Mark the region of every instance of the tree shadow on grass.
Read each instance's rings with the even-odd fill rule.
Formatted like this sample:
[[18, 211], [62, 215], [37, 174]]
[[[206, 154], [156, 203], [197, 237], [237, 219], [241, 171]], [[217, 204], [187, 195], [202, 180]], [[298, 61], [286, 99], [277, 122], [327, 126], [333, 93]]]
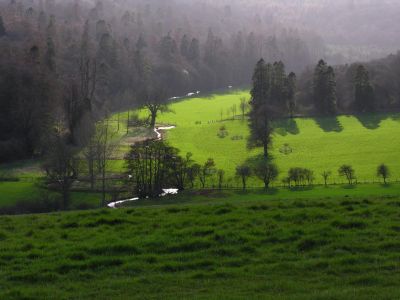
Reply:
[[328, 117], [320, 117], [314, 118], [315, 121], [322, 130], [326, 132], [339, 132], [343, 131], [343, 128], [339, 120], [336, 116], [330, 116]]
[[275, 195], [279, 193], [279, 189], [277, 188], [272, 188], [272, 187], [268, 189], [262, 188], [258, 189], [254, 191], [253, 190], [253, 194], [260, 195]]
[[314, 186], [312, 185], [308, 185], [310, 186], [304, 186], [292, 187], [288, 188], [289, 191], [294, 192], [301, 192], [310, 191], [314, 189]]
[[[253, 167], [257, 166], [257, 165], [265, 160], [265, 158], [263, 154], [258, 154], [258, 155], [250, 157], [246, 160], [245, 164], [251, 167]], [[273, 155], [270, 154], [267, 160], [269, 163], [273, 163], [274, 159], [275, 159]]]
[[357, 187], [357, 185], [355, 184], [345, 184], [341, 186], [343, 187], [341, 188], [349, 190], [354, 189], [358, 188]]
[[287, 118], [285, 119], [280, 119], [273, 122], [273, 126], [275, 130], [276, 133], [282, 136], [285, 136], [289, 134], [296, 135], [300, 133], [297, 123], [294, 119]]
[[364, 114], [356, 115], [356, 117], [361, 124], [367, 129], [374, 130], [379, 128], [382, 121], [390, 117], [388, 115], [378, 114], [367, 113], [369, 114]]

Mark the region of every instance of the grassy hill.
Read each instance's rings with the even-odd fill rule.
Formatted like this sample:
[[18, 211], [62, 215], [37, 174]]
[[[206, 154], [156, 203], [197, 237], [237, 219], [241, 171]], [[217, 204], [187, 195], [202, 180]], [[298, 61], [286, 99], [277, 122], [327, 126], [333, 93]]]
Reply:
[[[342, 184], [345, 180], [337, 175], [337, 170], [341, 164], [353, 164], [359, 182], [371, 182], [380, 180], [375, 175], [378, 164], [385, 163], [391, 168], [391, 181], [398, 181], [400, 177], [400, 161], [397, 156], [400, 145], [400, 114], [376, 114], [378, 115], [340, 116], [336, 118], [297, 118], [292, 120], [286, 119], [279, 120], [274, 123], [275, 131], [272, 154], [281, 172], [280, 179], [286, 176], [288, 169], [292, 167], [306, 167], [314, 171], [316, 178], [315, 183], [322, 183], [321, 172], [332, 171], [330, 182]], [[249, 98], [248, 91], [232, 91], [231, 93], [210, 95], [199, 98], [191, 98], [173, 103], [171, 107], [172, 112], [159, 115], [158, 123], [178, 125], [175, 129], [165, 132], [166, 139], [174, 146], [181, 149], [181, 153], [192, 152], [196, 161], [202, 165], [210, 156], [216, 160], [217, 167], [226, 171], [225, 181], [232, 186], [240, 186], [240, 182], [234, 176], [236, 166], [261, 154], [261, 149], [247, 150], [246, 143], [248, 132], [247, 120], [242, 118], [239, 106], [241, 98]], [[4, 174], [9, 177], [19, 178], [20, 182], [0, 182], [0, 208], [10, 206], [21, 201], [36, 202], [43, 198], [44, 191], [37, 186], [36, 182], [43, 174], [38, 161], [30, 160], [0, 166], [0, 177]], [[130, 145], [136, 141], [145, 139], [155, 133], [145, 128], [131, 128], [127, 131], [127, 113], [112, 116], [109, 123], [111, 127], [112, 137], [120, 145], [110, 165], [110, 173], [119, 173], [125, 171], [123, 158]], [[100, 196], [95, 193], [72, 193], [72, 208], [98, 208]], [[228, 135], [222, 138], [217, 135], [223, 125]], [[248, 186], [257, 187], [262, 186], [259, 181], [252, 179]], [[236, 104], [236, 114], [234, 119], [230, 108]], [[141, 111], [141, 117], [147, 117], [147, 112]], [[285, 148], [291, 151], [285, 152]]]
[[369, 199], [348, 197], [331, 199], [289, 200], [265, 200], [262, 195], [238, 195], [226, 198], [205, 194], [191, 204], [146, 206], [117, 210], [105, 210], [10, 217], [0, 217], [0, 299], [172, 299], [396, 299], [400, 297], [398, 263], [398, 252], [400, 248], [398, 202], [394, 197]]
[[[398, 157], [398, 150], [400, 146], [400, 114], [378, 114], [376, 115], [348, 116], [340, 116], [336, 118], [297, 118], [293, 120], [283, 119], [275, 122], [275, 131], [272, 154], [281, 172], [282, 179], [291, 167], [305, 167], [314, 171], [316, 176], [316, 182], [322, 183], [321, 173], [325, 171], [333, 171], [332, 181], [341, 184], [344, 180], [337, 175], [338, 168], [343, 164], [351, 164], [356, 171], [356, 176], [360, 182], [379, 180], [376, 176], [376, 169], [379, 164], [384, 163], [388, 164], [392, 171], [392, 179], [400, 179], [400, 161]], [[218, 95], [201, 98], [192, 98], [171, 105], [172, 112], [160, 115], [158, 122], [168, 124], [176, 124], [177, 128], [166, 133], [168, 141], [184, 153], [192, 152], [196, 161], [203, 163], [210, 157], [214, 158], [218, 167], [225, 170], [228, 178], [233, 178], [236, 166], [251, 158], [261, 154], [261, 149], [248, 150], [246, 146], [248, 131], [247, 121], [241, 119], [239, 108], [240, 99], [244, 97], [249, 98], [248, 92], [234, 92], [230, 94]], [[221, 139], [218, 135], [221, 126], [225, 127], [229, 135]], [[235, 104], [237, 108], [237, 114], [234, 121], [229, 110]], [[286, 146], [290, 150], [290, 154], [282, 153]], [[253, 185], [259, 185], [256, 181]], [[147, 114], [143, 111], [142, 116]]]

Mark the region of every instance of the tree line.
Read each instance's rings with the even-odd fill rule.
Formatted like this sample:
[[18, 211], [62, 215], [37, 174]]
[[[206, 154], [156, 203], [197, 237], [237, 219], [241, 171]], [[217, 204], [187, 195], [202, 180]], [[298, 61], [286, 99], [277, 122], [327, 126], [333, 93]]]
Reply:
[[[190, 6], [179, 2], [167, 3], [160, 1], [145, 2], [136, 0], [126, 3], [106, 1], [87, 2], [73, 1], [35, 1], [17, 0], [0, 2], [0, 162], [45, 155], [47, 148], [46, 142], [53, 131], [54, 124], [63, 124], [70, 135], [67, 140], [72, 145], [80, 147], [88, 142], [93, 133], [94, 123], [112, 111], [135, 108], [145, 105], [152, 110], [152, 124], [161, 105], [171, 97], [184, 94], [191, 90], [210, 90], [227, 86], [247, 84], [254, 62], [258, 56], [264, 54], [271, 59], [286, 58], [292, 62], [291, 67], [301, 70], [312, 57], [310, 53], [311, 43], [305, 38], [309, 33], [286, 29], [277, 24], [274, 31], [268, 26], [260, 26], [264, 21], [246, 22], [235, 14], [237, 6], [232, 5], [229, 10], [223, 4], [201, 1]], [[241, 15], [252, 19], [254, 12], [248, 9], [241, 10]], [[191, 17], [202, 11], [202, 23]]]

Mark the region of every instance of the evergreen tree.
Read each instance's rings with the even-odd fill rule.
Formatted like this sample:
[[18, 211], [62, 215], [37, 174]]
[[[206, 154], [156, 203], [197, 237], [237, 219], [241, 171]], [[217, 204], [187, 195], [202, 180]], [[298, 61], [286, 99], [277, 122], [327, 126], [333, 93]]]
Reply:
[[184, 35], [182, 38], [180, 46], [180, 53], [183, 57], [188, 58], [189, 54], [189, 51], [190, 43], [188, 38], [187, 35]]
[[193, 38], [190, 44], [189, 50], [188, 53], [188, 59], [195, 62], [196, 60], [197, 62], [200, 56], [200, 49], [199, 42], [197, 39]]
[[217, 48], [217, 40], [213, 33], [214, 32], [210, 29], [208, 33], [207, 39], [205, 44], [204, 53], [204, 60], [207, 64], [211, 66], [215, 66], [216, 62]]
[[44, 30], [46, 28], [47, 24], [47, 16], [45, 12], [43, 11], [41, 11], [39, 15], [38, 22], [38, 27], [40, 31]]
[[286, 80], [285, 66], [284, 66], [283, 62], [279, 61], [274, 63], [273, 66], [271, 74], [272, 78], [271, 83], [271, 96], [272, 104], [276, 107], [282, 109], [287, 107], [286, 95], [287, 95], [285, 86]]
[[89, 22], [88, 19], [85, 23], [81, 41], [81, 55], [82, 59], [87, 59], [89, 56], [89, 45], [90, 41], [89, 34]]
[[336, 86], [336, 82], [334, 69], [330, 66], [329, 66], [326, 73], [327, 90], [326, 94], [325, 105], [325, 112], [330, 115], [334, 115], [337, 111], [337, 107]]
[[327, 65], [324, 60], [320, 60], [316, 67], [314, 72], [313, 87], [313, 98], [315, 107], [317, 111], [321, 113], [326, 115], [330, 115], [335, 114], [337, 110], [336, 97], [336, 86], [335, 73], [332, 67]]
[[294, 111], [296, 107], [296, 101], [295, 97], [296, 89], [296, 83], [297, 79], [295, 73], [291, 72], [288, 76], [286, 80], [286, 86], [287, 106], [289, 113], [290, 118], [293, 118], [294, 114]]
[[355, 106], [358, 112], [370, 112], [374, 111], [375, 107], [375, 101], [374, 90], [370, 83], [369, 75], [367, 70], [363, 65], [359, 65], [357, 69], [354, 81], [355, 93]]
[[45, 61], [46, 65], [50, 71], [55, 72], [56, 70], [56, 63], [55, 59], [56, 53], [55, 46], [52, 38], [50, 37], [48, 37], [47, 42], [47, 48], [45, 56]]
[[0, 14], [0, 38], [6, 35], [6, 31], [3, 20], [2, 16]]
[[263, 146], [264, 150], [264, 157], [268, 159], [269, 146], [271, 142], [272, 128], [270, 122], [270, 117], [268, 101], [270, 97], [270, 77], [269, 79], [270, 66], [266, 64], [262, 58], [256, 65], [253, 77], [253, 87], [251, 91], [251, 100], [250, 125], [249, 123], [250, 130], [249, 147], [259, 146]]
[[163, 37], [161, 41], [159, 50], [160, 54], [160, 57], [169, 62], [173, 61], [176, 57], [177, 51], [177, 46], [175, 40], [168, 34], [167, 36]]

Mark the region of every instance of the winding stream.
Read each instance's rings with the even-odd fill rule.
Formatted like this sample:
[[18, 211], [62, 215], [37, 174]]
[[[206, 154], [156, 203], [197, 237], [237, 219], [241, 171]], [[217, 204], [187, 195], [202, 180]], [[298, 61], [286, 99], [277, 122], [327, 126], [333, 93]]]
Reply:
[[[107, 205], [109, 208], [116, 209], [121, 205], [128, 202], [132, 202], [140, 200], [141, 199], [136, 197], [136, 198], [121, 200], [114, 202], [112, 202]], [[176, 128], [176, 126], [168, 126], [164, 127], [157, 127], [153, 130], [157, 135], [157, 136], [156, 140], [160, 140], [162, 139], [162, 135], [161, 131], [171, 130], [172, 129]], [[178, 189], [171, 188], [169, 189], [163, 189], [163, 193], [159, 196], [162, 197], [169, 195], [174, 195], [178, 194]]]

